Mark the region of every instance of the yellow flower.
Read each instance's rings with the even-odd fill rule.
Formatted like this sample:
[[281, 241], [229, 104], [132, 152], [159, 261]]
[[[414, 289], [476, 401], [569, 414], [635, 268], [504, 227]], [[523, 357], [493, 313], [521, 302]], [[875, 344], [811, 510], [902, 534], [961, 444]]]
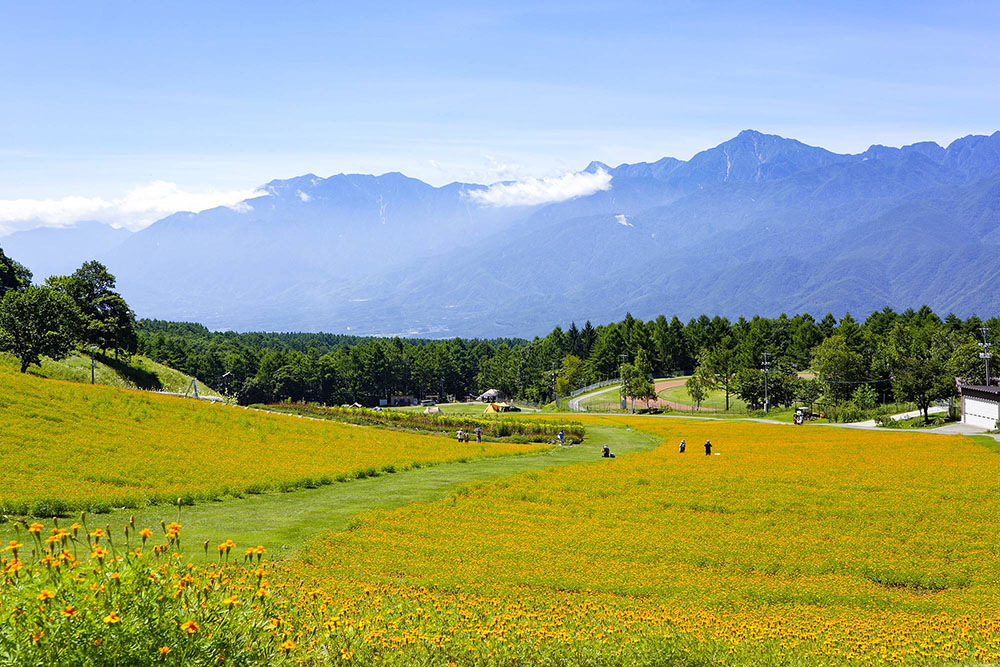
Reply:
[[291, 640], [287, 640], [282, 643], [280, 647], [287, 653], [296, 647], [296, 643]]
[[122, 621], [115, 611], [112, 611], [108, 616], [104, 617], [103, 621], [107, 624], [114, 624]]
[[170, 647], [163, 645], [165, 646], [161, 646], [158, 650], [160, 654], [164, 656], [168, 654], [171, 650]]
[[29, 526], [28, 531], [30, 533], [39, 534], [43, 527], [43, 524], [35, 522]]
[[241, 604], [239, 600], [238, 600], [236, 596], [230, 596], [225, 598], [222, 603], [231, 609], [233, 606], [237, 606]]
[[92, 553], [92, 557], [96, 558], [99, 560], [103, 559], [109, 552], [100, 546], [96, 546]]
[[341, 649], [341, 656], [343, 660], [347, 661], [351, 660], [353, 656], [353, 652], [349, 651], [345, 647]]
[[144, 541], [150, 538], [153, 534], [151, 530], [147, 529], [142, 529], [139, 533], [143, 541]]
[[185, 632], [190, 635], [195, 634], [201, 627], [193, 620], [189, 620], [181, 624], [180, 628]]
[[40, 593], [35, 597], [40, 601], [46, 601], [51, 599], [55, 597], [54, 592], [47, 589], [42, 589]]
[[61, 611], [61, 615], [66, 618], [75, 618], [78, 614], [77, 610], [72, 606], [68, 605]]

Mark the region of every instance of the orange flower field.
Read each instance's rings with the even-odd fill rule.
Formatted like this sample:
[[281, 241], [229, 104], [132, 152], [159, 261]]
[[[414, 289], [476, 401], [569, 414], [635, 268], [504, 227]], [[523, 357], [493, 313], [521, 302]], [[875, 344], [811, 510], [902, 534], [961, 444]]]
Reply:
[[[228, 540], [180, 547], [183, 517], [159, 530], [24, 522], [15, 541], [0, 552], [0, 639], [11, 664], [58, 662], [59, 657], [97, 664], [309, 664], [478, 665], [739, 664], [772, 665], [990, 663], [1000, 661], [1000, 546], [996, 535], [1000, 455], [966, 437], [740, 422], [584, 415], [583, 423], [646, 432], [662, 444], [649, 451], [575, 464], [463, 485], [446, 498], [362, 514], [344, 531], [320, 533], [292, 558], [269, 564], [258, 546]], [[294, 419], [112, 390], [95, 391], [85, 400], [60, 383], [20, 382], [23, 393], [3, 395], [3, 437], [13, 432], [34, 447], [27, 472], [13, 472], [8, 488], [30, 497], [34, 488], [84, 497], [87, 475], [110, 474], [177, 493], [254, 483], [274, 484], [340, 469], [469, 455], [449, 439]], [[82, 435], [97, 429], [95, 414], [124, 414], [97, 447]], [[529, 451], [524, 445], [491, 445], [478, 456]], [[265, 463], [279, 455], [292, 472], [280, 479]], [[31, 412], [44, 399], [64, 401], [64, 410]], [[713, 456], [702, 453], [706, 438], [714, 442]], [[689, 443], [685, 455], [676, 450], [682, 437]]]
[[[816, 662], [913, 663], [1000, 660], [1000, 565], [996, 527], [1000, 455], [964, 437], [738, 423], [629, 418], [589, 418], [626, 424], [655, 434], [666, 443], [654, 451], [471, 486], [443, 501], [368, 514], [354, 530], [324, 535], [305, 558], [285, 564], [286, 571], [326, 592], [341, 624], [356, 627], [373, 656], [424, 647], [431, 651], [500, 661], [561, 645], [574, 660], [660, 661], [683, 655], [695, 661], [712, 657], [752, 663]], [[719, 455], [705, 456], [700, 446], [709, 437]], [[676, 453], [680, 438], [688, 439], [687, 454]]]
[[67, 509], [133, 507], [182, 497], [185, 502], [235, 494], [318, 485], [354, 476], [406, 469], [412, 465], [538, 451], [538, 446], [507, 443], [459, 444], [449, 438], [315, 421], [141, 392], [39, 379], [0, 367], [0, 464], [4, 476], [0, 494], [0, 513], [52, 515]]

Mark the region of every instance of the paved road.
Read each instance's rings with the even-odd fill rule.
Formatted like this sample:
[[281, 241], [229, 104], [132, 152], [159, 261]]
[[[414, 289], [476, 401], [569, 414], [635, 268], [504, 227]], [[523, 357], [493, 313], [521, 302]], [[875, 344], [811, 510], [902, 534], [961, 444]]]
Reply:
[[611, 385], [611, 386], [589, 393], [580, 395], [569, 400], [568, 405], [570, 411], [576, 412], [585, 411], [580, 405], [581, 399], [589, 398], [594, 396], [611, 392], [617, 392], [620, 385]]
[[[921, 416], [923, 414], [921, 410], [916, 410], [890, 416], [890, 419], [895, 420], [903, 420], [910, 419]], [[861, 422], [846, 424], [846, 426], [865, 427], [875, 427], [876, 423], [874, 419]], [[939, 406], [937, 407], [931, 407], [928, 411], [929, 414], [937, 414], [947, 412], [948, 408]]]

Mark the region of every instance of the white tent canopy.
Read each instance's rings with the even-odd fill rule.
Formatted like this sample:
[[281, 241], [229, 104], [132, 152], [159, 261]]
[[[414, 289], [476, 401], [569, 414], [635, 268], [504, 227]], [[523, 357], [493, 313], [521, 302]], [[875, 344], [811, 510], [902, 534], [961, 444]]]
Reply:
[[497, 400], [501, 395], [499, 391], [495, 389], [490, 389], [480, 394], [476, 399], [477, 401], [490, 402]]

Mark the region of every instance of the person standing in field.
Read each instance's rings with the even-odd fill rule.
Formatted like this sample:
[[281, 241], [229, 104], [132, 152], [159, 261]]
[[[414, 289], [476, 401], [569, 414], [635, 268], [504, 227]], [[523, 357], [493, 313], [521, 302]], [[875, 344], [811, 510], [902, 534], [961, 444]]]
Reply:
[[679, 446], [679, 453], [685, 453], [686, 449], [686, 442], [683, 438]]
[[706, 456], [711, 455], [712, 445], [710, 441], [711, 440], [706, 440], [705, 447], [705, 452]]
[[482, 442], [482, 428], [481, 426], [477, 426], [474, 430], [476, 434], [477, 442]]
[[461, 443], [464, 441], [464, 434], [462, 429], [459, 429], [457, 435], [458, 442]]
[[564, 431], [560, 430], [558, 434], [559, 445], [563, 445], [564, 443]]

